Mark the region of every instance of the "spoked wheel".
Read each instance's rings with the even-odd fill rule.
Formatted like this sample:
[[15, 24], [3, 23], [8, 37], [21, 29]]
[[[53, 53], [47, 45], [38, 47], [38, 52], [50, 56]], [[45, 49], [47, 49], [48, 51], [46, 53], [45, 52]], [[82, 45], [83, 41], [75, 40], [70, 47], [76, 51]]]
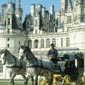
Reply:
[[84, 73], [81, 73], [78, 78], [76, 84], [77, 85], [85, 85], [85, 77]]
[[53, 85], [61, 85], [61, 83], [63, 76], [60, 74], [54, 74], [53, 77]]
[[69, 75], [65, 75], [67, 76], [64, 76], [62, 81], [62, 85], [69, 85], [71, 82], [71, 77]]
[[47, 81], [45, 77], [42, 77], [40, 81], [40, 85], [47, 85]]

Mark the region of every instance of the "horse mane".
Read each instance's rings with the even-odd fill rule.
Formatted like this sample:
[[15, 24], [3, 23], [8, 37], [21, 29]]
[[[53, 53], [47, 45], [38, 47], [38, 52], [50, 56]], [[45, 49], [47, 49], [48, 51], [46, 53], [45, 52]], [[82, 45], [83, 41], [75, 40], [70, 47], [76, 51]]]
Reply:
[[14, 59], [18, 58], [14, 56], [9, 50], [6, 49], [3, 51], [7, 53], [5, 54], [10, 54]]
[[26, 46], [25, 47], [25, 52], [26, 50], [28, 54], [29, 52], [29, 54], [33, 59], [37, 60], [37, 59], [34, 55], [30, 48]]

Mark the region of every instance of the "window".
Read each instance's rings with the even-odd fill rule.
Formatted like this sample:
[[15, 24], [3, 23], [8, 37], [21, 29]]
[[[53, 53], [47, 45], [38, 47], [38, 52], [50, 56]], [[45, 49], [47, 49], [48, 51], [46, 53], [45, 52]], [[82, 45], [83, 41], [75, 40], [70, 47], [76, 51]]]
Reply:
[[47, 39], [46, 42], [46, 48], [49, 48], [50, 46], [50, 39]]
[[29, 48], [32, 48], [32, 40], [29, 40], [28, 43]]
[[8, 25], [10, 25], [10, 18], [8, 18]]
[[56, 39], [54, 38], [53, 37], [52, 42], [55, 46], [56, 48]]
[[9, 39], [11, 38], [7, 38], [7, 41], [11, 40]]
[[7, 33], [10, 33], [10, 29], [7, 29]]
[[70, 45], [70, 38], [66, 38], [66, 47], [69, 47]]
[[9, 46], [11, 45], [7, 44], [7, 48], [9, 48]]
[[71, 16], [67, 16], [67, 23], [71, 23]]
[[63, 38], [61, 38], [61, 47], [63, 47]]
[[41, 48], [44, 48], [44, 39], [42, 39], [41, 42]]
[[19, 45], [21, 45], [20, 41], [19, 40]]
[[37, 30], [35, 30], [35, 34], [37, 35]]
[[38, 48], [38, 40], [35, 40], [34, 43], [34, 48]]

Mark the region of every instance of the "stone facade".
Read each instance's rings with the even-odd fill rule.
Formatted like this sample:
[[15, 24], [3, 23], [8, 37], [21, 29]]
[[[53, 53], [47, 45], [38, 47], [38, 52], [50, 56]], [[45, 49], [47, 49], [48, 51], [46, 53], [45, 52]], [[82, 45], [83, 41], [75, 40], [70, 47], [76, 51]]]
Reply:
[[[18, 7], [14, 7], [16, 6], [15, 0], [8, 0], [8, 3], [2, 5], [2, 11], [0, 14], [0, 49], [6, 48], [10, 50], [15, 55], [17, 55], [18, 50], [19, 46], [19, 44], [29, 46], [34, 53], [36, 57], [38, 56], [44, 58], [42, 57], [46, 57], [47, 52], [50, 47], [50, 44], [53, 43], [54, 43], [56, 48], [58, 49], [59, 55], [62, 54], [69, 52], [79, 51], [81, 52], [85, 52], [85, 0], [61, 0], [61, 8], [56, 12], [54, 8], [54, 5], [51, 5], [50, 10], [49, 12], [45, 7], [44, 7], [40, 4], [34, 5], [36, 4], [31, 4], [30, 14], [26, 15], [24, 22], [22, 24], [22, 18], [23, 10], [21, 7], [21, 0], [18, 0]], [[6, 77], [6, 73], [4, 69], [4, 74]]]
[[[85, 33], [84, 28], [85, 30], [85, 1], [83, 0], [61, 0], [61, 7], [56, 13], [54, 5], [51, 5], [50, 7], [50, 11], [48, 11], [45, 7], [40, 4], [34, 5], [36, 4], [31, 4], [30, 9], [30, 13], [27, 15], [26, 16], [24, 21], [22, 24], [22, 18], [23, 10], [21, 7], [21, 2], [22, 1], [18, 0], [18, 7], [14, 7], [16, 6], [15, 0], [11, 1], [12, 0], [8, 0], [8, 4], [3, 4], [2, 7], [2, 13], [0, 13], [0, 40], [3, 41], [4, 41], [4, 43], [0, 42], [2, 44], [0, 48], [6, 48], [14, 50], [18, 48], [19, 48], [19, 43], [24, 44], [30, 47], [31, 49], [36, 51], [36, 50], [40, 52], [40, 49], [44, 49], [42, 50], [45, 51], [49, 49], [51, 43], [53, 42], [55, 45], [57, 49], [70, 48], [78, 48], [81, 50], [79, 51], [84, 51], [85, 43], [84, 44]], [[23, 38], [23, 42], [22, 40]]]
[[40, 4], [34, 5], [36, 4], [32, 4], [30, 8], [31, 8], [30, 14], [26, 15], [25, 22], [24, 20], [23, 27], [27, 30], [28, 36], [29, 38], [28, 43], [30, 47], [34, 52], [34, 50], [38, 52], [39, 51], [41, 50], [43, 52], [48, 50], [50, 46], [51, 43], [53, 42], [55, 45], [57, 49], [62, 49], [66, 48], [67, 49], [72, 48], [70, 49], [75, 48], [79, 48], [81, 53], [85, 51], [85, 40], [84, 42], [85, 34], [85, 20], [84, 22], [85, 16], [85, 1], [83, 0], [61, 0], [61, 8], [56, 12], [54, 8], [54, 5], [51, 5], [50, 10], [51, 11], [45, 10], [47, 9]]
[[19, 3], [17, 8], [14, 6], [16, 5], [15, 0], [8, 0], [8, 3], [7, 4], [3, 4], [2, 7], [2, 13], [0, 13], [0, 49], [2, 49], [6, 48], [15, 53], [16, 50], [16, 53], [19, 47], [19, 44], [24, 44], [24, 43], [26, 36], [25, 32], [23, 31], [22, 22], [22, 17], [23, 11], [21, 7], [21, 3], [20, 0], [18, 0], [18, 4]]

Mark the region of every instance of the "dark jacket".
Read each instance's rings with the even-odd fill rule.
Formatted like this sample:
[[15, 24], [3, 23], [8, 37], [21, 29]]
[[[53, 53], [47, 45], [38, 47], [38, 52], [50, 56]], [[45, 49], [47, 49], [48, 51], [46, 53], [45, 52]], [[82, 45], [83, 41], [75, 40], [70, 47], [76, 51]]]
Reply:
[[47, 56], [52, 55], [53, 55], [53, 57], [57, 58], [58, 56], [58, 52], [55, 48], [54, 50], [49, 50]]

